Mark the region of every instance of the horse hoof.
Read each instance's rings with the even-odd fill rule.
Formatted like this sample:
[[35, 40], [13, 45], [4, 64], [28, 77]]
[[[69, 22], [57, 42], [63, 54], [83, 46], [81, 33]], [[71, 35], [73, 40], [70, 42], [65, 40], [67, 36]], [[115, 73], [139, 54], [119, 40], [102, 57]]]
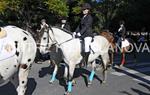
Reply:
[[73, 86], [77, 84], [75, 80], [73, 80], [72, 83]]
[[102, 81], [102, 84], [105, 84], [106, 82], [107, 81]]
[[122, 63], [120, 66], [119, 64], [119, 68], [123, 68], [123, 67]]
[[50, 84], [53, 84], [53, 81], [49, 81]]
[[92, 84], [91, 80], [90, 82], [89, 80], [87, 87], [90, 87]]
[[71, 95], [71, 93], [67, 92], [65, 92], [64, 95]]

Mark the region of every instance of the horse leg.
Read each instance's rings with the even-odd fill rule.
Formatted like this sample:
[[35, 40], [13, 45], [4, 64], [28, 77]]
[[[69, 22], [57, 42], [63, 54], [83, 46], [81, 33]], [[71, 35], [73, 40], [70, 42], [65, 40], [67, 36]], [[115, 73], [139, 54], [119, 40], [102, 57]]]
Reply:
[[136, 63], [137, 62], [137, 58], [136, 51], [134, 49], [133, 51], [132, 55], [133, 53], [134, 62]]
[[18, 73], [16, 73], [12, 76], [14, 77], [11, 77], [10, 81], [15, 87], [16, 89], [18, 87], [19, 83], [18, 77]]
[[125, 63], [125, 48], [123, 48], [122, 53], [122, 55], [120, 67], [122, 67]]
[[88, 83], [88, 87], [91, 85], [95, 74], [96, 64], [94, 60], [92, 63], [92, 70], [88, 80], [89, 80]]
[[114, 62], [114, 52], [112, 50], [111, 55], [111, 65], [114, 66], [115, 65]]
[[68, 66], [64, 66], [64, 78], [67, 79], [68, 73]]
[[102, 71], [103, 77], [102, 83], [106, 83], [107, 77], [107, 67], [105, 65], [103, 68], [103, 73]]
[[51, 84], [55, 81], [57, 72], [58, 70], [58, 66], [54, 60], [51, 60], [54, 65], [54, 70], [52, 74], [52, 76], [49, 82]]
[[72, 87], [73, 83], [72, 85], [73, 76], [75, 68], [75, 64], [74, 63], [70, 63], [69, 68], [68, 80], [67, 91], [65, 94], [66, 95], [70, 95], [70, 94], [72, 91]]
[[107, 77], [107, 67], [109, 66], [107, 66], [109, 62], [110, 58], [109, 60], [109, 56], [107, 52], [106, 54], [105, 54], [101, 56], [102, 60], [102, 65], [103, 69], [102, 73], [103, 77], [102, 83], [106, 83]]
[[29, 70], [29, 66], [25, 64], [21, 64], [19, 68], [19, 77], [18, 75], [19, 79], [19, 85], [17, 89], [18, 95], [25, 95], [25, 93], [27, 86], [26, 88], [28, 79]]
[[109, 57], [110, 61], [108, 65], [108, 67], [113, 67], [114, 65], [113, 61], [114, 63], [114, 52], [112, 51], [109, 52]]

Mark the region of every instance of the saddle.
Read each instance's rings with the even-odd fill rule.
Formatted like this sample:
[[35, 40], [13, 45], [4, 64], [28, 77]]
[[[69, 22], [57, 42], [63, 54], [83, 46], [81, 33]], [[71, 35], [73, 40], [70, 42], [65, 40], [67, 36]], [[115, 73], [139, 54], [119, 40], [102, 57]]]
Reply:
[[0, 26], [0, 39], [1, 39], [7, 36], [7, 32], [2, 28]]
[[126, 47], [130, 45], [129, 41], [126, 39], [123, 41], [121, 41], [121, 45], [122, 43], [121, 48]]

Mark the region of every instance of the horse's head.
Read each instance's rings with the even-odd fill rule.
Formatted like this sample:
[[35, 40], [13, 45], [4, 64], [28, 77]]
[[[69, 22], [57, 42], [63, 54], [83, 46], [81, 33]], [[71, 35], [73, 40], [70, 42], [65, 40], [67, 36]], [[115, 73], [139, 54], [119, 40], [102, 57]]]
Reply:
[[43, 33], [41, 33], [40, 41], [40, 45], [39, 43], [40, 47], [39, 48], [41, 53], [43, 54], [48, 52], [49, 50], [50, 52], [50, 47], [55, 44], [59, 46], [60, 45], [70, 40], [71, 38], [72, 40], [72, 35], [59, 28], [55, 27], [50, 27], [48, 31], [43, 31]]
[[42, 31], [40, 32], [39, 43], [39, 49], [41, 54], [44, 54], [48, 52], [50, 47], [53, 43], [52, 44], [52, 40], [50, 40], [49, 33], [50, 29], [49, 31]]

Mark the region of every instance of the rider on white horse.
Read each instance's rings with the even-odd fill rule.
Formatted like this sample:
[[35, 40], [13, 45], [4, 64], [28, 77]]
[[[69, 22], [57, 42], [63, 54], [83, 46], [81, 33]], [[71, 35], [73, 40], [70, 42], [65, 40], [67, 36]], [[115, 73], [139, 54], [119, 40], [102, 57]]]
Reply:
[[86, 65], [87, 63], [90, 52], [90, 44], [92, 40], [92, 34], [93, 36], [92, 31], [92, 27], [93, 19], [90, 13], [91, 7], [91, 5], [87, 3], [83, 4], [82, 8], [83, 16], [80, 23], [74, 33], [74, 36], [75, 34], [77, 38], [78, 37], [82, 39], [83, 39], [83, 40], [85, 44], [85, 49], [84, 47], [85, 51], [84, 52], [86, 53], [83, 53], [83, 58], [84, 56], [83, 61], [84, 63], [82, 64]]

